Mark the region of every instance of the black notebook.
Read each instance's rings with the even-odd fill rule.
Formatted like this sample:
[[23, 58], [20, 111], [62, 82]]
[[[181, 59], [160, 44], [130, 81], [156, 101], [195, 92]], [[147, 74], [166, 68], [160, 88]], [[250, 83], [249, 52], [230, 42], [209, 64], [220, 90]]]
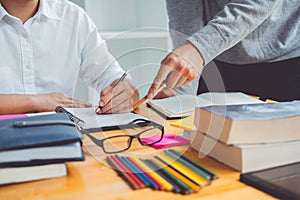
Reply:
[[256, 188], [265, 192], [277, 198], [291, 200], [295, 199], [300, 200], [300, 162], [297, 163], [278, 167], [277, 167], [259, 171], [242, 174], [240, 176], [240, 181], [245, 183]]

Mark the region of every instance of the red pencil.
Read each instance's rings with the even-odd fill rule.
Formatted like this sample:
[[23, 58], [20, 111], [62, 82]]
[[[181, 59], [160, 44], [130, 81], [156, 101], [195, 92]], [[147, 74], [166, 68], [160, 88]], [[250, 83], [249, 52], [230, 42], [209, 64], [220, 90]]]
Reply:
[[136, 175], [131, 172], [116, 156], [111, 156], [111, 157], [115, 162], [118, 166], [120, 166], [122, 171], [126, 173], [124, 174], [128, 174], [128, 176], [130, 176], [135, 182], [139, 187], [137, 188], [145, 188], [145, 187], [144, 183], [140, 181], [140, 179], [136, 177]]
[[136, 162], [136, 161], [129, 157], [127, 157], [132, 163], [136, 165], [136, 167], [137, 167], [147, 176], [154, 182], [157, 184], [160, 190], [164, 190], [164, 186], [154, 178], [151, 174], [146, 171], [146, 169], [145, 169]]
[[132, 189], [139, 189], [140, 187], [141, 186], [137, 184], [133, 178], [128, 175], [130, 174], [125, 173], [122, 169], [112, 158], [108, 157], [107, 158], [107, 162], [116, 170], [120, 177], [121, 177], [129, 184]]

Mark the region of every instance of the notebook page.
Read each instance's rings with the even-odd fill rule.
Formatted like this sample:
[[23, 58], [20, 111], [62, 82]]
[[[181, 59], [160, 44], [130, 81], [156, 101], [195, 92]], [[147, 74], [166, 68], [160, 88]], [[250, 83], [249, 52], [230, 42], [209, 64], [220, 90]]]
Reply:
[[106, 127], [119, 125], [123, 125], [127, 124], [133, 120], [143, 118], [141, 119], [146, 119], [146, 118], [140, 115], [133, 113], [110, 114], [103, 114], [99, 115], [95, 113], [95, 109], [96, 108], [93, 107], [89, 108], [65, 108], [74, 115], [81, 119], [86, 123], [84, 127], [86, 129], [102, 127]]

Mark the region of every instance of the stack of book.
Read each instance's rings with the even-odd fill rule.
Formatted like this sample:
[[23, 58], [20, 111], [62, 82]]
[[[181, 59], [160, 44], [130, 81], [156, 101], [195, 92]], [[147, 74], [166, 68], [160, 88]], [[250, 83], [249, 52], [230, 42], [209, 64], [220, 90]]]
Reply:
[[233, 105], [225, 106], [213, 106], [196, 108], [194, 123], [198, 130], [193, 133], [191, 145], [194, 149], [199, 150], [199, 155], [204, 156], [208, 155], [225, 164], [243, 173], [255, 171], [288, 164], [299, 162], [300, 158], [300, 102], [295, 101], [293, 102], [287, 102], [264, 104]]
[[0, 185], [16, 183], [43, 179], [63, 176], [67, 174], [67, 170], [65, 162], [70, 161], [76, 161], [85, 160], [81, 148], [81, 135], [66, 114], [59, 114], [51, 114], [28, 117], [0, 120]]

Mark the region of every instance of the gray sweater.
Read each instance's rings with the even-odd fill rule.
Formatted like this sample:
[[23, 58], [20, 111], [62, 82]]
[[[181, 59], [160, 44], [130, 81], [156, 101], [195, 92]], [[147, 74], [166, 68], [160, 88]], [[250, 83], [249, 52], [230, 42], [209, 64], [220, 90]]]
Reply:
[[[283, 60], [300, 56], [300, 0], [167, 0], [167, 9], [169, 17], [169, 26], [174, 45], [176, 47], [188, 40], [196, 46], [203, 57], [206, 64], [215, 59], [229, 63], [238, 64], [246, 64], [264, 62], [271, 62]], [[177, 31], [188, 36], [186, 39], [173, 31]]]

